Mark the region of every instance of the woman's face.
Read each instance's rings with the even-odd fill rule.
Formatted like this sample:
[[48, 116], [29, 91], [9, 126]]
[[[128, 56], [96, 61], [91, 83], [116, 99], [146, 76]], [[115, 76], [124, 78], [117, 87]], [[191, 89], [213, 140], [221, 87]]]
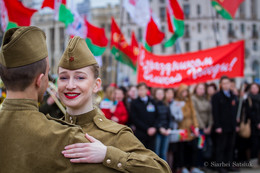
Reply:
[[156, 99], [160, 101], [162, 101], [164, 98], [164, 90], [162, 89], [157, 89], [155, 95]]
[[215, 90], [213, 86], [209, 86], [207, 89], [207, 94], [211, 96], [215, 94], [216, 91]]
[[124, 97], [124, 94], [122, 90], [118, 89], [116, 89], [115, 94], [115, 100], [119, 101], [123, 101]]
[[171, 101], [174, 97], [174, 93], [173, 90], [169, 90], [171, 89], [167, 90], [165, 93], [165, 96], [167, 101]]
[[101, 82], [99, 78], [98, 79], [94, 79], [94, 75], [92, 71], [91, 72], [91, 67], [85, 67], [80, 69], [74, 70], [69, 70], [59, 67], [58, 88], [58, 93], [61, 100], [65, 105], [67, 107], [69, 107], [73, 109], [77, 109], [82, 107], [86, 105], [87, 104], [92, 104], [92, 94], [97, 92], [101, 84]]
[[196, 94], [199, 96], [203, 96], [205, 93], [205, 86], [203, 84], [199, 84], [196, 89]]
[[137, 92], [138, 92], [136, 87], [131, 87], [128, 92], [129, 97], [132, 99], [136, 99], [137, 97]]
[[250, 88], [250, 92], [254, 95], [257, 95], [259, 93], [259, 89], [257, 85], [256, 84], [252, 84]]
[[184, 90], [184, 92], [183, 90], [181, 94], [182, 98], [186, 98], [188, 95], [188, 90]]

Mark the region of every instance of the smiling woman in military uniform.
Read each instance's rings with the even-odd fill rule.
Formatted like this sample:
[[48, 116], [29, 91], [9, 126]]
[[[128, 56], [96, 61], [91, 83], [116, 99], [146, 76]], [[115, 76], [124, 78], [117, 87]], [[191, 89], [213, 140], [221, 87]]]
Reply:
[[94, 108], [93, 103], [93, 94], [97, 93], [101, 85], [101, 80], [99, 77], [99, 67], [94, 57], [88, 48], [84, 40], [78, 37], [74, 37], [69, 43], [60, 61], [58, 71], [58, 90], [61, 101], [66, 105], [67, 112], [65, 118], [67, 122], [81, 126], [86, 133], [86, 137], [92, 142], [88, 144], [80, 143], [67, 146], [63, 152], [64, 157], [71, 158], [71, 162], [78, 163], [102, 163], [106, 166], [122, 172], [172, 172], [165, 161], [161, 159], [153, 152], [145, 148], [128, 127], [120, 125], [105, 118], [102, 112], [98, 108]]

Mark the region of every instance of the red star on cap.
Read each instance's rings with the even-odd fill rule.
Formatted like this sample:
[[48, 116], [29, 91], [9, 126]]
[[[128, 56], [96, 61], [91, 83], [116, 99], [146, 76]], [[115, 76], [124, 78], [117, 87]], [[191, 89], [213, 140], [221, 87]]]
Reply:
[[74, 61], [74, 57], [70, 57], [69, 60], [70, 62]]

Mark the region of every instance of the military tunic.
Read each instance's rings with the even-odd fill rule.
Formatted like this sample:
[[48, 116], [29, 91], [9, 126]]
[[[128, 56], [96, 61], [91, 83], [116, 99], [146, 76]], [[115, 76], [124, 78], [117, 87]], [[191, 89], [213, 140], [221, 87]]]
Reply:
[[106, 164], [78, 164], [72, 163], [66, 158], [61, 153], [66, 145], [76, 143], [89, 142], [86, 138], [81, 128], [75, 126], [59, 120], [55, 121], [47, 117], [38, 111], [37, 102], [29, 99], [5, 99], [2, 105], [2, 109], [0, 111], [0, 172], [3, 173], [72, 173], [76, 172], [93, 173], [105, 173], [120, 172], [112, 169]]
[[150, 150], [146, 149], [143, 145], [133, 134], [130, 128], [123, 125], [118, 124], [106, 118], [100, 109], [96, 108], [91, 111], [87, 113], [75, 116], [72, 116], [66, 113], [65, 121], [71, 123], [81, 126], [84, 132], [85, 132], [97, 139], [107, 146], [107, 152], [103, 164], [108, 167], [112, 168], [121, 172], [142, 173], [160, 173], [164, 172], [167, 173], [171, 171], [167, 163]]

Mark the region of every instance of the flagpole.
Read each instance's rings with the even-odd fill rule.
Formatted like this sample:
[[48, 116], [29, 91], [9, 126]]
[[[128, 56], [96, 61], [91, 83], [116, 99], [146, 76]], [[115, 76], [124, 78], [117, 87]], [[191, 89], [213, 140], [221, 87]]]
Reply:
[[[122, 32], [123, 25], [123, 19], [124, 15], [123, 4], [122, 0], [120, 2], [120, 18], [119, 27], [121, 31], [122, 33], [123, 31]], [[120, 66], [120, 62], [118, 61], [116, 61], [116, 83], [118, 86], [119, 82], [120, 79], [119, 78], [120, 74], [119, 76]], [[120, 36], [119, 40], [121, 40], [122, 34], [120, 34]], [[120, 41], [117, 43], [120, 44]], [[120, 45], [117, 46], [120, 47]]]

